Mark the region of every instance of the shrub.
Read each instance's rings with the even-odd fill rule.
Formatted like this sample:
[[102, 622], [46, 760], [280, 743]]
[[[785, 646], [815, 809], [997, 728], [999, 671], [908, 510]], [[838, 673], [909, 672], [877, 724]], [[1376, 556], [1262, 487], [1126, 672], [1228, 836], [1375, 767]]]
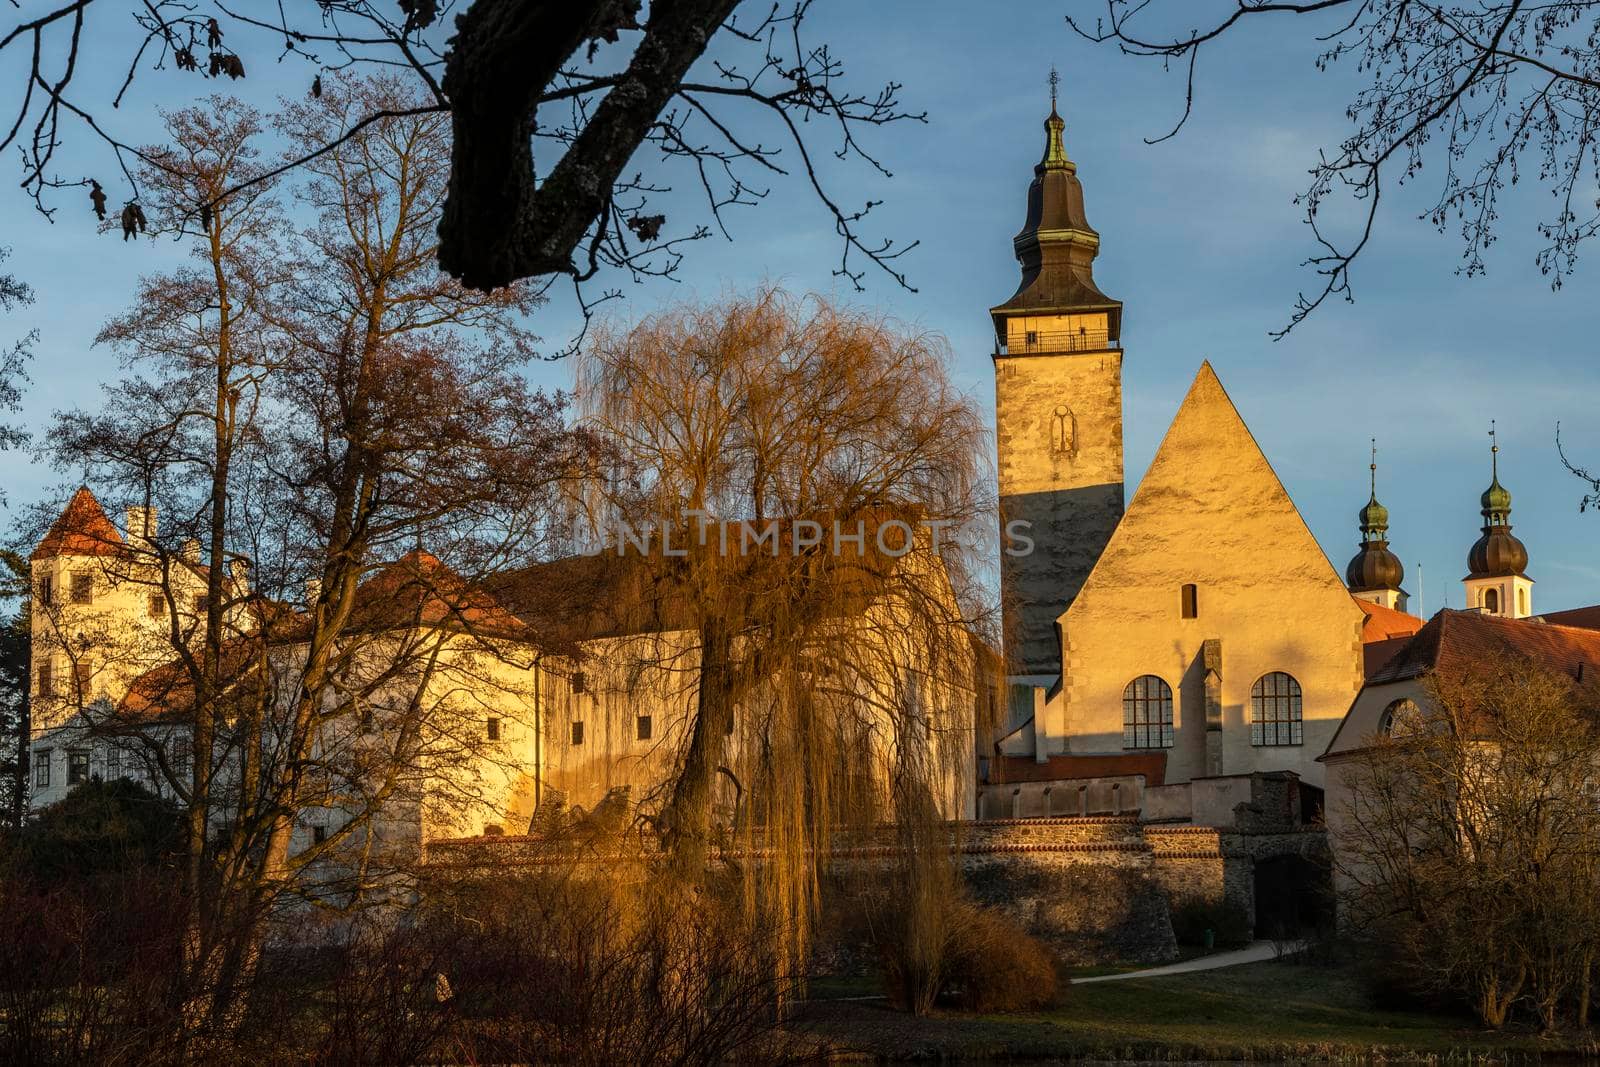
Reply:
[[1054, 1002], [1058, 991], [1056, 968], [1049, 950], [1010, 916], [995, 908], [963, 903], [958, 909], [944, 974], [946, 990], [957, 1007], [974, 1012], [1008, 1012], [1042, 1007]]
[[1215, 903], [1198, 898], [1190, 898], [1181, 902], [1172, 912], [1172, 925], [1176, 939], [1181, 945], [1195, 946], [1204, 945], [1206, 929], [1213, 931], [1215, 945], [1240, 944], [1250, 941], [1251, 927], [1248, 915], [1241, 906], [1225, 903]]

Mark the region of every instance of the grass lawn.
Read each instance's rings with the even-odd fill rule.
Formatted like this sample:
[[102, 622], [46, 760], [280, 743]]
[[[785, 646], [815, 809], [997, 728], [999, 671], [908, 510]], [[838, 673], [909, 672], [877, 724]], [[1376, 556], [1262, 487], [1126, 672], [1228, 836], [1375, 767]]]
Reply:
[[821, 1036], [837, 1049], [885, 1059], [1079, 1058], [1135, 1060], [1391, 1059], [1530, 1060], [1546, 1055], [1594, 1054], [1595, 1046], [1523, 1032], [1485, 1033], [1464, 1017], [1385, 1011], [1373, 1005], [1358, 978], [1346, 968], [1274, 961], [1183, 975], [1066, 987], [1060, 1004], [1044, 1011], [1011, 1015], [971, 1016], [945, 1012], [921, 1020], [891, 1011], [880, 1001], [812, 1005], [807, 1014]]

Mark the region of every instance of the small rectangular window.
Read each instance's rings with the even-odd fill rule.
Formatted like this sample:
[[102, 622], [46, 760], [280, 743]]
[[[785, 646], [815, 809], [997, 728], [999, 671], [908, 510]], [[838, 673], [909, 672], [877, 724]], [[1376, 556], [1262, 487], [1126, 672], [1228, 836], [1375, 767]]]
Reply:
[[574, 746], [580, 746], [584, 744], [584, 725], [583, 721], [579, 720], [571, 722], [571, 744]]
[[193, 604], [194, 612], [197, 616], [204, 615], [208, 609], [208, 597], [204, 594], [196, 594], [193, 599]]
[[487, 739], [491, 741], [496, 741], [500, 740], [501, 734], [501, 720], [497, 717], [490, 717], [487, 719], [486, 730]]
[[1025, 346], [1030, 349], [1037, 347], [1039, 340], [1039, 335], [1037, 331], [1026, 331], [1025, 336]]
[[48, 663], [39, 665], [38, 675], [37, 695], [44, 698], [54, 697], [53, 674], [52, 665]]
[[1181, 592], [1181, 617], [1187, 619], [1198, 618], [1197, 587], [1193, 582], [1182, 585]]
[[73, 786], [87, 782], [90, 776], [90, 753], [85, 750], [69, 750], [67, 758], [67, 785]]
[[168, 759], [174, 777], [181, 782], [188, 781], [192, 777], [193, 767], [192, 755], [193, 749], [188, 736], [172, 736], [167, 743]]
[[34, 752], [33, 767], [33, 784], [36, 789], [48, 788], [50, 784], [50, 775], [51, 753], [48, 749]]
[[325, 825], [317, 824], [312, 827], [313, 844], [321, 844], [325, 842], [327, 837], [327, 829]]
[[85, 703], [90, 699], [93, 670], [92, 665], [87, 658], [80, 658], [74, 665], [75, 699], [81, 703]]
[[48, 575], [40, 579], [38, 596], [41, 603], [46, 606], [50, 606], [54, 604], [54, 585], [53, 578]]
[[71, 601], [76, 604], [91, 604], [93, 600], [93, 573], [79, 571], [71, 573], [71, 582], [70, 591]]
[[653, 721], [652, 716], [646, 715], [637, 716], [637, 740], [651, 740], [653, 732]]
[[587, 687], [586, 673], [582, 671], [578, 671], [573, 674], [571, 678], [571, 685], [573, 693], [578, 694], [586, 693]]
[[106, 750], [105, 759], [105, 776], [107, 781], [112, 782], [118, 781], [124, 777], [122, 762], [123, 754], [120, 748], [114, 744]]
[[152, 618], [160, 618], [165, 612], [165, 597], [160, 591], [148, 593], [147, 606], [147, 615]]

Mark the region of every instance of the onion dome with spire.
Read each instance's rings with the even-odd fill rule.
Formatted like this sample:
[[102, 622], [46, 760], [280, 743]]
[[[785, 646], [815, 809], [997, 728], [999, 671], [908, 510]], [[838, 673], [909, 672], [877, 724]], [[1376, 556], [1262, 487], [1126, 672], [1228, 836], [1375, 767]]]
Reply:
[[1511, 494], [1499, 483], [1497, 465], [1498, 443], [1491, 428], [1491, 436], [1494, 441], [1491, 448], [1492, 482], [1479, 499], [1484, 523], [1481, 534], [1468, 553], [1469, 578], [1500, 577], [1524, 574], [1528, 564], [1528, 553], [1522, 542], [1512, 534], [1509, 519], [1511, 508]]
[[1374, 441], [1369, 473], [1370, 491], [1369, 500], [1359, 513], [1361, 544], [1359, 551], [1350, 561], [1346, 569], [1347, 586], [1353, 592], [1373, 592], [1383, 590], [1399, 590], [1404, 577], [1404, 568], [1398, 557], [1389, 549], [1387, 540], [1388, 510], [1377, 501], [1375, 492], [1376, 450]]
[[1023, 271], [1019, 288], [1009, 300], [991, 310], [1003, 342], [1005, 338], [1004, 320], [1015, 315], [1098, 312], [1106, 314], [1109, 340], [1114, 343], [1119, 336], [1122, 304], [1099, 291], [1092, 276], [1092, 262], [1098, 252], [1100, 237], [1086, 219], [1083, 191], [1075, 163], [1068, 158], [1064, 144], [1065, 122], [1056, 111], [1057, 74], [1051, 71], [1051, 112], [1045, 121], [1046, 145], [1028, 192], [1027, 216], [1022, 230], [1014, 237], [1014, 251]]

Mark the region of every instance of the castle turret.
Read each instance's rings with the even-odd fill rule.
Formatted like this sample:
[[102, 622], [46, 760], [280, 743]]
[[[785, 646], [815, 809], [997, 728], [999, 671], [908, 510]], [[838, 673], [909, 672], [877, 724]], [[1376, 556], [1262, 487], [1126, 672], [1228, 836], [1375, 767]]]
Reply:
[[1074, 599], [1120, 519], [1124, 507], [1120, 336], [1122, 304], [1099, 291], [1091, 271], [1101, 237], [1087, 222], [1082, 185], [1064, 144], [1065, 123], [1056, 111], [1055, 76], [1052, 71], [1051, 111], [1044, 124], [1045, 147], [1028, 192], [1026, 221], [1012, 244], [1022, 272], [1019, 288], [1007, 302], [994, 307], [997, 452], [1003, 537], [1002, 578], [1006, 648], [1012, 675], [1048, 686], [1060, 675], [1062, 661], [1056, 621]]
[[1376, 448], [1374, 439], [1369, 467], [1369, 500], [1358, 514], [1361, 537], [1360, 549], [1347, 566], [1345, 574], [1348, 588], [1354, 597], [1405, 612], [1408, 595], [1401, 587], [1405, 570], [1398, 557], [1389, 547], [1387, 535], [1389, 521], [1388, 510], [1376, 499]]
[[1493, 424], [1490, 432], [1492, 482], [1480, 498], [1483, 523], [1480, 536], [1468, 551], [1468, 575], [1463, 579], [1467, 606], [1490, 614], [1522, 619], [1532, 614], [1532, 579], [1525, 574], [1528, 563], [1528, 550], [1513, 533], [1509, 518], [1511, 510], [1511, 494], [1498, 481], [1498, 443]]

